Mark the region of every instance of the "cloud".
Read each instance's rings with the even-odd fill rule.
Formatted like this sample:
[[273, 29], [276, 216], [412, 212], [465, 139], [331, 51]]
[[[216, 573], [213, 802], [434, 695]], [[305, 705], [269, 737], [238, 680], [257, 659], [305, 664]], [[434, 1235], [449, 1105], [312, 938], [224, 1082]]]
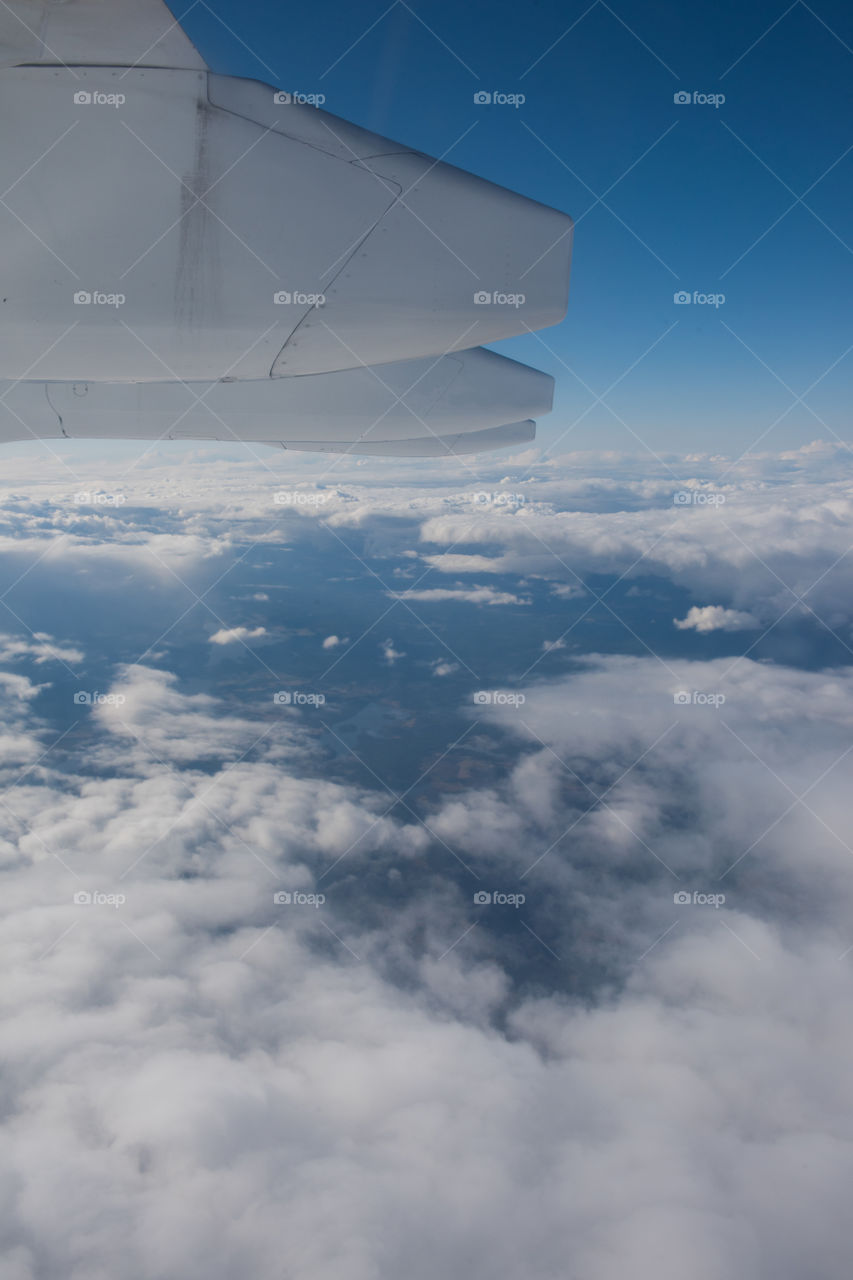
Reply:
[[432, 664], [433, 675], [437, 677], [445, 677], [454, 673], [459, 670], [459, 664], [440, 660]]
[[[672, 703], [672, 676], [653, 658], [591, 657], [575, 675], [529, 688], [522, 721], [510, 706], [482, 711], [496, 741], [517, 743], [495, 795], [468, 785], [427, 817], [447, 839], [454, 804], [471, 816], [454, 830], [461, 852], [481, 850], [480, 879], [431, 876], [425, 892], [376, 904], [377, 927], [355, 909], [366, 868], [374, 880], [433, 848], [424, 826], [382, 817], [387, 796], [288, 772], [264, 757], [203, 772], [190, 759], [148, 775], [139, 756], [105, 778], [51, 768], [14, 788], [15, 821], [0, 809], [7, 873], [0, 915], [0, 941], [9, 958], [5, 988], [6, 1168], [15, 1188], [1, 1219], [11, 1274], [26, 1278], [105, 1274], [204, 1280], [230, 1259], [241, 1274], [276, 1275], [285, 1236], [293, 1280], [337, 1275], [345, 1237], [348, 1278], [389, 1274], [554, 1277], [571, 1257], [580, 1274], [616, 1280], [633, 1267], [671, 1279], [686, 1274], [721, 1280], [741, 1267], [791, 1280], [832, 1273], [845, 1241], [850, 1144], [837, 1120], [853, 1103], [848, 1069], [853, 1005], [842, 933], [850, 927], [849, 857], [827, 833], [848, 790], [844, 777], [787, 816], [752, 861], [767, 869], [727, 888], [726, 910], [673, 904], [671, 884], [710, 889], [714, 848], [730, 857], [791, 800], [772, 775], [810, 785], [851, 735], [853, 690], [848, 672], [802, 673], [745, 662], [728, 688], [727, 719], [773, 769], [771, 774], [722, 727], [717, 709]], [[581, 807], [591, 812], [524, 882], [525, 919], [554, 954], [512, 918], [502, 917], [490, 941], [488, 910], [471, 905], [475, 887], [516, 887], [507, 870], [542, 851]], [[200, 703], [162, 671], [154, 682], [162, 736], [181, 739], [189, 712], [209, 719], [227, 742], [235, 730], [216, 698]], [[572, 997], [566, 985], [590, 960], [592, 954], [626, 960], [604, 999]], [[660, 852], [673, 795], [689, 812], [671, 838], [682, 879], [675, 883], [643, 845]], [[719, 688], [725, 663], [681, 663], [676, 683]], [[514, 994], [513, 948], [542, 959], [536, 984]], [[569, 794], [558, 754], [606, 800]], [[275, 891], [314, 893], [323, 885], [325, 905], [274, 904]], [[124, 895], [120, 906], [74, 903], [78, 892]], [[106, 711], [95, 727], [114, 733]]]
[[[225, 714], [214, 696], [204, 693], [186, 693], [181, 691], [176, 674], [141, 665], [120, 667], [105, 698], [93, 706], [92, 712], [100, 726], [117, 740], [109, 744], [102, 759], [115, 758], [118, 740], [123, 740], [129, 749], [128, 759], [137, 762], [147, 759], [152, 764], [174, 761], [184, 762], [215, 757], [226, 759], [240, 757], [266, 735], [259, 717], [261, 710], [274, 717], [276, 712], [271, 699], [261, 707], [260, 698], [247, 708], [249, 714], [242, 716]], [[279, 719], [276, 723], [276, 745], [285, 752], [293, 740], [293, 731]]]
[[[80, 464], [71, 446], [59, 445], [75, 467], [70, 483], [66, 463], [40, 458], [40, 485], [32, 489], [33, 468], [22, 445], [7, 452], [6, 483], [13, 499], [0, 522], [0, 545], [14, 579], [43, 555], [34, 583], [50, 576], [93, 595], [117, 574], [185, 598], [185, 587], [201, 592], [213, 565], [221, 572], [238, 559], [236, 531], [261, 549], [289, 539], [320, 545], [330, 535], [343, 556], [354, 532], [368, 531], [372, 553], [402, 555], [418, 544], [425, 563], [445, 574], [540, 576], [556, 594], [580, 592], [589, 575], [661, 576], [697, 597], [755, 617], [762, 626], [801, 622], [812, 608], [827, 626], [843, 631], [852, 625], [853, 567], [844, 541], [851, 516], [850, 482], [853, 464], [845, 447], [817, 442], [803, 449], [736, 460], [716, 457], [641, 459], [610, 453], [531, 463], [522, 479], [507, 473], [507, 459], [482, 461], [483, 482], [497, 493], [507, 486], [525, 495], [524, 506], [516, 511], [471, 505], [468, 467], [463, 463], [364, 465], [340, 458], [341, 482], [324, 493], [323, 523], [335, 532], [326, 535], [316, 520], [273, 502], [291, 473], [272, 451], [262, 461], [216, 446], [160, 446], [133, 472], [121, 461]], [[113, 491], [120, 485], [127, 502], [119, 509], [88, 511], [72, 501], [77, 490]], [[298, 467], [301, 485], [320, 475], [317, 459], [287, 457], [287, 468]], [[179, 457], [186, 480], [176, 481], [174, 459]]]
[[450, 574], [469, 573], [503, 573], [505, 569], [500, 558], [491, 558], [480, 555], [470, 555], [448, 552], [441, 555], [430, 555], [424, 556], [424, 562], [441, 572]]
[[395, 649], [393, 640], [389, 638], [382, 642], [381, 649], [385, 662], [391, 665], [406, 656], [406, 654]]
[[[279, 1275], [284, 1257], [291, 1280], [377, 1280], [386, 1276], [551, 1280], [570, 1271], [590, 1279], [842, 1276], [847, 1255], [853, 1005], [850, 807], [853, 667], [789, 647], [785, 660], [673, 658], [672, 589], [765, 621], [791, 604], [776, 573], [831, 624], [847, 625], [850, 465], [841, 451], [823, 449], [745, 462], [727, 478], [726, 502], [713, 511], [671, 501], [688, 482], [616, 457], [536, 471], [521, 519], [463, 508], [458, 477], [428, 490], [367, 484], [327, 504], [344, 547], [312, 520], [281, 509], [268, 535], [276, 475], [205, 454], [183, 467], [148, 459], [119, 513], [94, 520], [53, 502], [9, 463], [23, 496], [0, 506], [8, 581], [31, 565], [21, 633], [3, 641], [0, 837], [0, 937], [4, 977], [3, 1274], [15, 1280]], [[310, 573], [343, 578], [349, 541], [384, 584], [398, 549], [449, 547], [451, 528], [487, 560], [499, 558], [512, 594], [537, 571], [548, 594], [598, 572], [654, 581], [667, 639], [656, 654], [582, 651], [574, 636], [572, 670], [554, 679], [521, 667], [542, 654], [542, 630], [505, 649], [493, 628], [491, 687], [525, 697], [476, 705], [405, 632], [370, 650], [352, 682], [350, 741], [376, 776], [343, 747], [345, 683], [327, 686], [337, 743], [309, 707], [274, 705], [275, 674], [261, 665], [229, 683], [209, 647], [208, 585], [259, 538], [238, 590], [253, 591], [259, 571], [292, 589], [300, 552], [311, 550]], [[318, 634], [357, 635], [390, 605], [382, 585], [350, 595], [333, 583], [335, 615], [310, 620], [305, 670], [293, 670], [293, 687], [310, 688]], [[46, 647], [83, 655], [114, 700], [73, 707], [69, 673], [50, 667]], [[720, 463], [666, 459], [707, 493]], [[40, 622], [66, 586], [76, 603], [63, 627]], [[448, 608], [439, 621], [455, 646], [475, 615]], [[105, 633], [115, 613], [135, 609], [150, 629]], [[103, 646], [139, 650], [151, 640], [159, 656], [121, 664]], [[376, 660], [392, 663], [411, 652], [405, 689]], [[74, 488], [111, 488], [102, 467]], [[822, 642], [826, 630], [803, 607], [797, 615]], [[77, 892], [126, 901], [74, 903]], [[323, 906], [294, 902], [299, 893], [325, 896]], [[407, 705], [419, 677], [429, 693]]]
[[394, 599], [413, 600], [428, 602], [443, 602], [452, 601], [493, 606], [498, 605], [531, 605], [531, 598], [523, 598], [513, 593], [497, 591], [487, 586], [478, 586], [469, 588], [435, 588], [405, 591], [405, 593], [390, 593]]
[[323, 640], [322, 647], [325, 650], [330, 650], [340, 646], [349, 644], [349, 638], [347, 637], [342, 638], [336, 635], [330, 635]]
[[718, 605], [709, 605], [704, 607], [692, 606], [683, 620], [674, 619], [674, 624], [678, 630], [694, 630], [700, 633], [706, 633], [719, 630], [730, 632], [757, 629], [760, 624], [750, 613], [728, 609]]
[[265, 627], [261, 626], [250, 629], [244, 626], [238, 626], [231, 628], [222, 628], [208, 637], [210, 643], [222, 646], [261, 637], [267, 634]]
[[0, 635], [0, 662], [11, 662], [19, 659], [30, 658], [39, 666], [49, 662], [58, 662], [78, 665], [84, 661], [85, 654], [80, 649], [56, 644], [49, 634], [41, 632], [33, 633], [31, 638], [7, 635]]
[[[0, 733], [0, 770], [6, 771], [3, 775], [3, 786], [14, 785], [20, 775], [18, 771], [37, 762], [47, 748], [48, 729], [33, 713], [31, 708], [44, 690], [50, 686], [46, 684], [34, 684], [27, 676], [0, 670], [0, 704], [3, 710], [2, 729]], [[9, 799], [4, 792], [0, 792], [0, 810], [5, 802], [9, 811]]]
[[[428, 563], [442, 569], [436, 546], [452, 548], [453, 572], [462, 572], [465, 555], [480, 559], [483, 547], [503, 574], [540, 575], [558, 585], [579, 590], [589, 574], [608, 574], [627, 579], [655, 574], [700, 597], [715, 597], [723, 608], [751, 614], [763, 628], [784, 619], [789, 625], [806, 617], [811, 608], [828, 627], [845, 629], [853, 623], [853, 566], [847, 553], [853, 506], [849, 489], [851, 466], [842, 449], [830, 450], [836, 475], [809, 472], [815, 456], [823, 462], [826, 453], [796, 455], [797, 486], [789, 484], [790, 472], [780, 471], [778, 459], [746, 460], [741, 464], [706, 459], [708, 477], [679, 478], [680, 461], [670, 467], [673, 477], [621, 483], [629, 502], [617, 510], [594, 509], [592, 490], [597, 485], [599, 501], [612, 503], [613, 482], [586, 478], [587, 493], [581, 510], [572, 492], [563, 487], [560, 503], [529, 500], [518, 519], [485, 510], [475, 518], [460, 511], [440, 511], [419, 524]], [[541, 484], [541, 496], [556, 497], [557, 485]], [[697, 501], [674, 502], [678, 493], [696, 496]], [[712, 480], [722, 472], [725, 484]]]

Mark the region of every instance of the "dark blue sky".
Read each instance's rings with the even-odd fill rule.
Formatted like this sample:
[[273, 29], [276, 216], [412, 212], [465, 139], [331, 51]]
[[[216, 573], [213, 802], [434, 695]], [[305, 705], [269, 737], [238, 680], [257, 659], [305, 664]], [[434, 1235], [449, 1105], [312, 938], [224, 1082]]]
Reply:
[[[577, 222], [570, 314], [562, 326], [532, 337], [506, 342], [497, 349], [558, 375], [556, 413], [539, 427], [545, 445], [572, 426], [557, 448], [744, 450], [771, 426], [763, 447], [786, 448], [817, 438], [848, 438], [853, 278], [853, 13], [840, 3], [772, 2], [710, 5], [533, 1], [524, 6], [504, 0], [430, 0], [301, 6], [213, 0], [193, 7], [184, 24], [214, 69], [326, 97], [326, 109], [434, 155], [443, 155], [462, 167], [572, 213]], [[523, 107], [474, 105], [477, 89], [526, 94]], [[674, 305], [674, 291], [725, 294], [724, 305]], [[673, 103], [678, 91], [726, 95], [723, 105]]]

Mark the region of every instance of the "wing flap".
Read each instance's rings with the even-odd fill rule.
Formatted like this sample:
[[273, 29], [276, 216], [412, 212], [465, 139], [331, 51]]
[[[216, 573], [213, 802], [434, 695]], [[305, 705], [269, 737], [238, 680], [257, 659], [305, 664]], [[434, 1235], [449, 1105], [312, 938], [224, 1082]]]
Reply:
[[530, 419], [551, 409], [553, 378], [488, 350], [476, 349], [439, 358], [291, 378], [199, 383], [113, 383], [27, 382], [0, 384], [0, 439], [46, 438], [61, 435], [69, 438], [211, 440], [279, 444], [286, 448], [396, 456], [436, 456], [494, 448], [532, 438]]

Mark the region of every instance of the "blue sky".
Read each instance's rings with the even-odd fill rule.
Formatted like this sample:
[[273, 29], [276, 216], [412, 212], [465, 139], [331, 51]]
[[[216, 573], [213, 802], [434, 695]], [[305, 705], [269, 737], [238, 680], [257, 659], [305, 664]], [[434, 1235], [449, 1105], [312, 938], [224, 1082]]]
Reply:
[[[537, 2], [526, 6], [481, 0], [460, 7], [445, 0], [351, 5], [335, 0], [319, 8], [215, 0], [190, 10], [184, 24], [215, 69], [326, 96], [326, 109], [435, 155], [458, 165], [572, 213], [577, 222], [570, 314], [561, 327], [498, 348], [558, 375], [556, 414], [539, 429], [545, 445], [571, 428], [558, 448], [690, 449], [744, 451], [765, 431], [764, 447], [779, 448], [848, 434], [853, 229], [851, 225], [853, 17], [839, 4], [675, 5]], [[479, 89], [526, 94], [524, 106], [475, 106], [474, 93]], [[722, 306], [675, 306], [675, 291], [726, 295]], [[722, 105], [673, 103], [678, 91], [726, 96]]]

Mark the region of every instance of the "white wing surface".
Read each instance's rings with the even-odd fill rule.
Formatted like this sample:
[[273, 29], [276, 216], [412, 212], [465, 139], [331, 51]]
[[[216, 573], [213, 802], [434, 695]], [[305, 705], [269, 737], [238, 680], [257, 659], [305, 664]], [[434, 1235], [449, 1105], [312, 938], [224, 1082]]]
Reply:
[[[303, 449], [340, 452], [427, 455], [448, 452], [441, 441], [461, 442], [457, 452], [475, 452], [488, 440], [506, 439], [506, 417], [516, 425], [550, 410], [554, 385], [551, 377], [486, 350], [477, 349], [445, 357], [293, 378], [203, 383], [154, 382], [134, 384], [53, 382], [41, 384], [25, 381], [0, 385], [0, 441], [33, 438], [111, 438], [240, 440]], [[461, 448], [462, 440], [470, 435], [472, 448]], [[498, 429], [505, 433], [498, 438], [488, 434]]]
[[204, 69], [206, 64], [162, 0], [7, 0], [0, 7], [0, 67], [30, 64], [60, 65], [169, 67], [179, 69]]
[[[550, 406], [550, 381], [475, 348], [558, 322], [566, 310], [573, 222], [566, 215], [360, 128], [261, 83], [213, 75], [161, 0], [12, 0], [0, 4], [0, 118], [9, 122], [0, 139], [0, 242], [4, 256], [0, 297], [0, 378], [16, 389], [25, 429], [55, 430], [45, 399], [69, 436], [242, 438], [324, 450], [337, 445], [378, 453], [395, 442], [475, 437], [484, 445]], [[14, 436], [17, 420], [11, 410], [1, 428]]]

